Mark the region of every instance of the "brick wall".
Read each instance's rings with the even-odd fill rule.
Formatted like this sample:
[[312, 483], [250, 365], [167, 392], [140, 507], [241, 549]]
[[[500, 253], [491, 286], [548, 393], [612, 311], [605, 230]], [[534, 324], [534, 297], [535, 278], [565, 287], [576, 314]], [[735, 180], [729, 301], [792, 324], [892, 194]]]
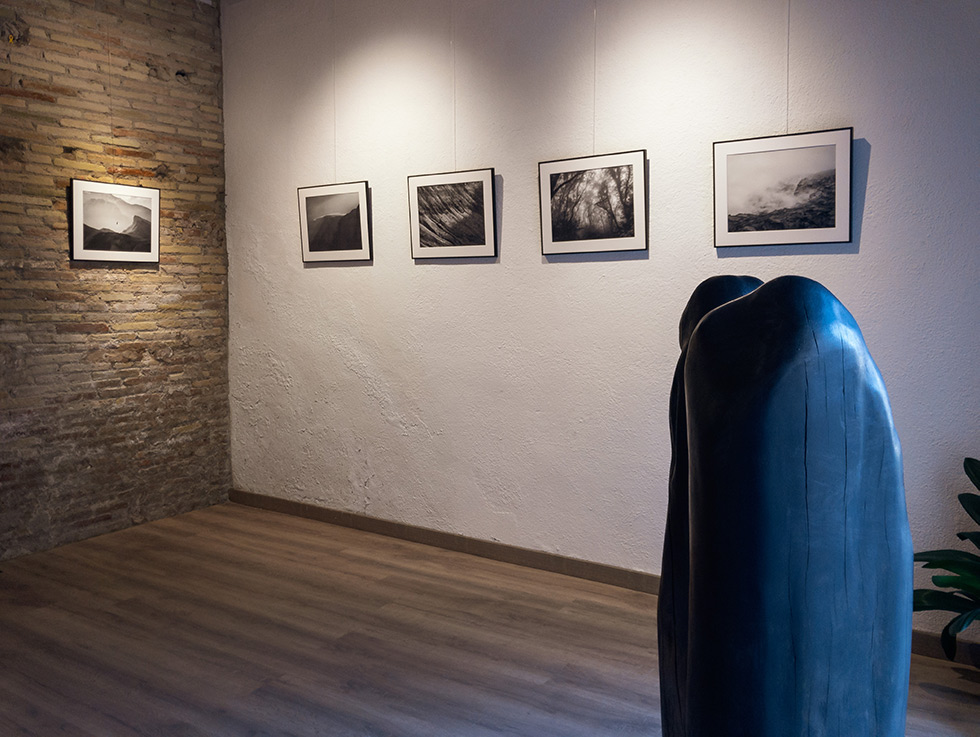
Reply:
[[[217, 3], [206, 0], [0, 0], [0, 373], [0, 560], [221, 501], [230, 486], [229, 423], [227, 368], [227, 308], [220, 35]], [[160, 264], [140, 265], [69, 261], [67, 189], [72, 178], [156, 187], [161, 191]]]

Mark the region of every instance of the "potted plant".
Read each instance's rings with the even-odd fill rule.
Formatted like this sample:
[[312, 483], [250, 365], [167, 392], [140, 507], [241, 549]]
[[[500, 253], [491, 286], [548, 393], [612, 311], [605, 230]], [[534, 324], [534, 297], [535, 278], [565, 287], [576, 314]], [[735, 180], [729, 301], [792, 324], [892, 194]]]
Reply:
[[[980, 620], [980, 556], [969, 552], [953, 549], [938, 549], [914, 554], [914, 561], [924, 563], [923, 568], [944, 570], [948, 573], [933, 576], [932, 581], [935, 586], [946, 590], [915, 589], [913, 593], [913, 611], [926, 611], [935, 610], [951, 612], [956, 615], [941, 632], [941, 644], [947, 659], [954, 660], [956, 651], [956, 636], [976, 620]], [[971, 518], [980, 526], [980, 495], [972, 493], [962, 493], [958, 497], [960, 503]], [[980, 491], [980, 461], [974, 458], [964, 458], [964, 470], [975, 487]], [[970, 542], [980, 550], [980, 530], [956, 533], [958, 538]]]

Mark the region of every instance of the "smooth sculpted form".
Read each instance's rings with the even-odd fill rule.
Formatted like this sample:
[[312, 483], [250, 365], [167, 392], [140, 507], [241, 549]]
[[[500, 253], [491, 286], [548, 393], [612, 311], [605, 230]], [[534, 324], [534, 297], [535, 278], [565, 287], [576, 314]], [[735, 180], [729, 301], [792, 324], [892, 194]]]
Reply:
[[658, 653], [661, 673], [660, 686], [663, 737], [679, 737], [686, 734], [686, 691], [688, 644], [689, 578], [689, 510], [686, 406], [683, 378], [689, 340], [700, 320], [713, 309], [751, 292], [763, 283], [760, 279], [749, 276], [716, 276], [703, 281], [693, 293], [681, 317], [679, 329], [680, 356], [678, 360], [671, 389], [669, 418], [672, 453], [669, 480], [669, 495], [660, 589], [658, 599]]
[[[664, 720], [667, 737], [782, 737], [792, 735], [903, 737], [905, 726], [911, 642], [912, 550], [904, 497], [901, 452], [883, 382], [852, 316], [825, 287], [803, 277], [780, 277], [706, 313], [691, 333], [683, 368], [690, 540], [686, 675], [672, 686], [679, 708]], [[667, 611], [661, 626], [681, 630]], [[661, 678], [672, 678], [667, 660], [661, 660]]]

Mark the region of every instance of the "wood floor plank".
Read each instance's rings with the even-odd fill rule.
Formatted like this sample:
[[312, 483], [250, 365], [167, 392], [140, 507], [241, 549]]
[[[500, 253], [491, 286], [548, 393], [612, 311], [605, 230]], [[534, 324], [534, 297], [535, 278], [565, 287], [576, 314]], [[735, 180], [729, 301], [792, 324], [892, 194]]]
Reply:
[[[0, 735], [135, 737], [144, 735], [184, 737], [597, 737], [660, 735], [656, 640], [656, 596], [245, 506], [226, 504], [0, 563]], [[914, 656], [907, 737], [980, 737], [980, 676], [972, 669]]]

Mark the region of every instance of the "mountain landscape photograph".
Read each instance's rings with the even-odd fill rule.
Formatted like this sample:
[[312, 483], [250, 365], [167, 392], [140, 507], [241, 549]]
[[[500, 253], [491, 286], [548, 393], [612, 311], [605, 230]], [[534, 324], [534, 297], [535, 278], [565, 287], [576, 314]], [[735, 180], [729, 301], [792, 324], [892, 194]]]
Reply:
[[152, 200], [148, 197], [115, 195], [110, 193], [93, 191], [85, 191], [82, 198], [83, 250], [138, 253], [150, 253], [152, 248]]
[[737, 232], [834, 228], [836, 224], [836, 147], [832, 145], [814, 146], [752, 153], [732, 154], [727, 157], [728, 185], [728, 232]]
[[484, 199], [484, 184], [481, 180], [464, 182], [419, 186], [417, 190], [419, 226], [419, 245], [423, 248], [433, 248], [484, 245], [487, 239]]
[[360, 201], [357, 192], [350, 192], [307, 197], [305, 201], [310, 252], [358, 250], [362, 249], [362, 239]]

